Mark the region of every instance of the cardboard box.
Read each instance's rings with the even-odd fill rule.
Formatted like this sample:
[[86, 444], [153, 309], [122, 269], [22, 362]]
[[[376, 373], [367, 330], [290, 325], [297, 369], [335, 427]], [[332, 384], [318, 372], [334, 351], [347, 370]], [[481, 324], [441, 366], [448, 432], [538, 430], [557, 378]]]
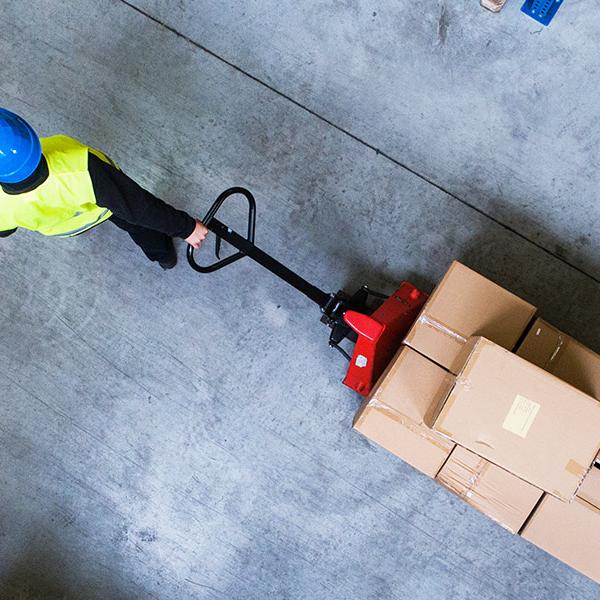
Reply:
[[[577, 493], [577, 497], [581, 498], [599, 509], [600, 509], [600, 467], [593, 467], [586, 476], [580, 488]], [[598, 558], [600, 561], [600, 556]]]
[[457, 377], [455, 386], [445, 401], [440, 402], [439, 415], [432, 411], [434, 429], [475, 453], [562, 500], [571, 500], [600, 449], [600, 402], [512, 353], [484, 338], [474, 338], [466, 348], [468, 358], [462, 371]]
[[504, 6], [507, 0], [481, 0], [480, 2], [481, 6], [493, 12], [499, 12]]
[[544, 493], [539, 489], [462, 447], [456, 446], [436, 478], [439, 482], [468, 503], [513, 533], [518, 533]]
[[563, 502], [549, 495], [545, 495], [542, 501], [526, 525], [522, 533], [523, 537], [542, 549], [599, 583], [600, 583], [600, 509], [578, 497], [569, 503]]
[[377, 444], [383, 447], [424, 473], [432, 477], [436, 475], [454, 446], [453, 442], [427, 427], [424, 423], [425, 416], [437, 402], [441, 396], [446, 395], [452, 386], [454, 378], [443, 369], [408, 347], [402, 347], [392, 361], [357, 414], [354, 424], [355, 429]]
[[465, 266], [455, 260], [426, 303], [406, 338], [405, 343], [453, 373], [457, 373], [461, 367], [459, 356], [465, 344], [471, 336], [483, 336], [510, 350], [514, 348], [520, 337], [535, 315], [535, 307]]
[[600, 356], [572, 338], [541, 319], [536, 319], [530, 331], [518, 348], [517, 353], [521, 357], [551, 373], [589, 395], [600, 400]]

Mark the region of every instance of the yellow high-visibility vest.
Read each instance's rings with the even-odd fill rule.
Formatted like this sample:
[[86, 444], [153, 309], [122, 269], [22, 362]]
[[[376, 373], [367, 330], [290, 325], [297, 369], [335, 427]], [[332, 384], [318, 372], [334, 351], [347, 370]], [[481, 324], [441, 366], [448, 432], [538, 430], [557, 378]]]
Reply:
[[97, 205], [92, 183], [88, 170], [88, 152], [91, 152], [106, 162], [111, 162], [103, 153], [87, 146], [70, 137], [59, 135], [41, 139], [42, 152], [47, 161], [49, 173], [48, 178], [41, 185], [30, 191], [17, 194], [9, 194], [0, 189], [0, 231], [10, 230], [18, 227], [36, 231], [47, 236], [70, 237], [83, 232], [108, 219], [112, 214], [109, 210]]

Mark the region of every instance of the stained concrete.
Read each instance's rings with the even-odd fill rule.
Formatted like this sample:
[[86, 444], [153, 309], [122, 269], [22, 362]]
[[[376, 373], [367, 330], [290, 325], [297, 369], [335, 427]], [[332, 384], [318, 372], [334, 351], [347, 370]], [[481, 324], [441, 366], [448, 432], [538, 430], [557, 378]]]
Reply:
[[[345, 364], [326, 347], [326, 333], [312, 304], [246, 260], [212, 276], [200, 276], [183, 264], [167, 274], [147, 263], [122, 232], [107, 223], [85, 236], [62, 242], [22, 232], [0, 243], [2, 281], [0, 367], [4, 385], [0, 407], [0, 594], [2, 598], [319, 599], [592, 599], [599, 586], [485, 519], [414, 470], [352, 432], [350, 425], [359, 399], [340, 385]], [[237, 4], [197, 3], [138, 4], [150, 17], [117, 0], [81, 0], [77, 12], [62, 3], [5, 1], [0, 32], [2, 103], [24, 114], [46, 135], [63, 131], [106, 150], [134, 177], [167, 200], [201, 216], [221, 189], [237, 183], [253, 189], [259, 204], [257, 242], [326, 290], [368, 283], [388, 291], [405, 276], [429, 288], [455, 256], [539, 305], [543, 315], [600, 350], [599, 286], [593, 265], [595, 245], [582, 254], [556, 231], [554, 224], [587, 236], [595, 215], [577, 193], [557, 214], [545, 194], [528, 197], [536, 217], [516, 202], [498, 202], [499, 212], [473, 198], [478, 184], [463, 161], [465, 136], [500, 152], [497, 140], [481, 122], [463, 130], [442, 121], [411, 129], [364, 111], [359, 140], [343, 131], [374, 93], [368, 77], [352, 80], [356, 108], [334, 87], [319, 94], [329, 103], [306, 110], [307, 96], [266, 86], [304, 77], [281, 54], [267, 77], [257, 67], [274, 44], [296, 30], [291, 3], [271, 12], [268, 2], [246, 6], [247, 21], [237, 24]], [[546, 44], [567, 44], [573, 72], [591, 60], [579, 37], [593, 30], [579, 3], [567, 3], [551, 29], [535, 35]], [[510, 6], [496, 21], [460, 2], [450, 5], [444, 45], [450, 45], [455, 27], [503, 28], [514, 45], [534, 38]], [[476, 70], [466, 49], [438, 103], [443, 116], [470, 77], [474, 103], [502, 88], [499, 81], [486, 79], [483, 55]], [[428, 76], [422, 33], [403, 34], [403, 47], [424, 71], [418, 81], [406, 78], [406, 93], [427, 104], [441, 84]], [[316, 3], [305, 19], [344, 17], [350, 41], [360, 28], [360, 8], [353, 27], [352, 2]], [[326, 36], [315, 35], [304, 43], [320, 61], [320, 71], [335, 83], [340, 61]], [[593, 102], [584, 85], [553, 90], [552, 103]], [[383, 54], [370, 57], [365, 73], [393, 69], [394, 58]], [[441, 5], [418, 8], [403, 8], [433, 25]], [[504, 69], [516, 77], [522, 58], [515, 52], [503, 55]], [[513, 198], [530, 194], [529, 184], [507, 177]], [[387, 157], [373, 151], [394, 137], [406, 139]], [[387, 19], [379, 24], [373, 45], [394, 37]], [[581, 191], [590, 184], [569, 171], [563, 180]], [[570, 147], [557, 140], [552, 151], [567, 161]], [[519, 163], [519, 146], [509, 145], [501, 153]], [[531, 128], [532, 143], [547, 144], [545, 132]], [[405, 168], [399, 165], [422, 153], [428, 162]], [[323, 86], [305, 71], [305, 89]], [[221, 52], [233, 39], [243, 54]], [[567, 58], [556, 52], [547, 59], [557, 67]], [[372, 11], [396, 10], [389, 1]], [[240, 212], [231, 210], [231, 221], [240, 224]], [[428, 168], [440, 168], [432, 182]], [[561, 244], [569, 256], [556, 255]]]

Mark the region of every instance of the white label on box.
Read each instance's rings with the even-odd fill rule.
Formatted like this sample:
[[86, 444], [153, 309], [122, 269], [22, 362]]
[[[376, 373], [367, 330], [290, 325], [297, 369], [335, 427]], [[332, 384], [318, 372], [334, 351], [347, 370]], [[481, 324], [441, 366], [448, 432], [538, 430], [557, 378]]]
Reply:
[[523, 438], [526, 437], [538, 413], [540, 406], [538, 403], [534, 402], [523, 396], [517, 395], [514, 400], [510, 409], [503, 423], [503, 428]]

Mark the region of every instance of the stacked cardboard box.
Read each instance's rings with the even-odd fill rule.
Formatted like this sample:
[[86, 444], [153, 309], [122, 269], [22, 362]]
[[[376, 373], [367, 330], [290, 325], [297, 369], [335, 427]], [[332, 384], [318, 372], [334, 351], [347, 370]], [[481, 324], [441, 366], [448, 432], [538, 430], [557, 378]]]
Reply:
[[538, 366], [600, 401], [600, 356], [578, 342], [541, 319], [537, 319], [517, 350], [517, 355]]
[[514, 533], [518, 532], [534, 509], [543, 494], [541, 490], [470, 451], [457, 445], [437, 476], [438, 481], [465, 501]]
[[482, 337], [475, 337], [466, 347], [466, 360], [449, 395], [440, 402], [430, 423], [433, 429], [515, 475], [564, 501], [572, 499], [600, 449], [600, 402], [533, 364]]
[[433, 478], [442, 466], [455, 445], [452, 441], [426, 426], [427, 413], [434, 404], [434, 400], [447, 394], [453, 385], [453, 379], [448, 372], [410, 348], [403, 346], [380, 379], [374, 391], [359, 411], [355, 419], [354, 427], [373, 441], [400, 457], [406, 462]]
[[536, 308], [515, 295], [458, 262], [453, 262], [449, 269], [428, 300], [406, 338], [404, 343], [449, 371], [456, 374], [463, 367], [463, 356], [465, 345], [472, 336], [482, 336], [509, 350], [513, 349], [536, 313]]
[[536, 308], [456, 261], [431, 295], [397, 355], [357, 414], [354, 428], [442, 484], [464, 500], [514, 533], [521, 532], [524, 537], [600, 582], [599, 534], [580, 540], [582, 530], [600, 532], [600, 469], [590, 469], [600, 449], [600, 357], [540, 319], [534, 321]]
[[[533, 514], [522, 532], [523, 537], [596, 581], [600, 583], [600, 454], [593, 467], [586, 476], [573, 501], [569, 503], [560, 502], [547, 494], [538, 508]], [[517, 350], [518, 355], [549, 372], [600, 401], [600, 356], [541, 319], [537, 319]]]
[[596, 581], [600, 583], [600, 468], [593, 468], [585, 479], [575, 498], [570, 502], [563, 502], [550, 495], [546, 495], [523, 529], [522, 536], [539, 547]]

